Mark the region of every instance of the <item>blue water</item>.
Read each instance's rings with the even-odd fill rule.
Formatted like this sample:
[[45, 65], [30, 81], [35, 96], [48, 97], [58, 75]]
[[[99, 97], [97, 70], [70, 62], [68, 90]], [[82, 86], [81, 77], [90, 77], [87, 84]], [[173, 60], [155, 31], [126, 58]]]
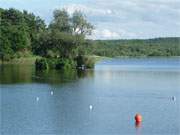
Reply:
[[[0, 66], [0, 78], [1, 82], [0, 87], [1, 101], [1, 105], [0, 109], [1, 113], [1, 134], [7, 135], [11, 134], [16, 135], [26, 135], [49, 134], [60, 135], [58, 134], [77, 135], [114, 135], [124, 135], [128, 134], [137, 135], [180, 135], [180, 62], [180, 58], [117, 58], [115, 59], [108, 59], [97, 63], [94, 70], [89, 70], [84, 72], [68, 71], [60, 71], [38, 72], [34, 70], [34, 67], [24, 66], [15, 66], [10, 65]], [[134, 117], [136, 113], [140, 113], [143, 117], [143, 122], [138, 125], [135, 124]], [[176, 96], [176, 101], [172, 100], [172, 96]], [[88, 107], [92, 105], [92, 110]]]

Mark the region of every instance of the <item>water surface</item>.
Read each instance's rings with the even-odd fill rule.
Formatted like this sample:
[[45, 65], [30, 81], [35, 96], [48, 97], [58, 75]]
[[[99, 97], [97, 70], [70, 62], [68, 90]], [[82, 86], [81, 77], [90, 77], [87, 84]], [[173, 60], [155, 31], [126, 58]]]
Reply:
[[[180, 79], [180, 58], [118, 58], [116, 59], [112, 59], [104, 60], [96, 64], [95, 70], [81, 71], [68, 70], [64, 71], [54, 71], [56, 70], [40, 72], [35, 71], [33, 66], [3, 65], [0, 66], [0, 92], [1, 104], [0, 108], [1, 114], [1, 121], [0, 126], [1, 134], [7, 135], [12, 134], [14, 135], [53, 134], [57, 135], [62, 134], [72, 134], [83, 135], [87, 134], [94, 135], [106, 134], [110, 135], [115, 134], [126, 135], [124, 134], [151, 135], [155, 134], [162, 135], [180, 135]], [[134, 121], [134, 115], [137, 113], [141, 113], [143, 117], [143, 121], [140, 125], [136, 125]], [[172, 101], [172, 96], [176, 96], [176, 101]], [[92, 110], [88, 107], [92, 105]]]

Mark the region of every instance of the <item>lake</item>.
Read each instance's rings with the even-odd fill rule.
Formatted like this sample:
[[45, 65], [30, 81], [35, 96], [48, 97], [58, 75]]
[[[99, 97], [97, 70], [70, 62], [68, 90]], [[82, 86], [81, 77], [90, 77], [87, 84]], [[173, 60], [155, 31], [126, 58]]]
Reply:
[[[0, 120], [0, 130], [2, 135], [25, 135], [50, 134], [57, 135], [61, 134], [70, 135], [106, 135], [158, 135], [180, 135], [180, 58], [176, 57], [171, 58], [118, 58], [102, 60], [96, 64], [94, 70], [80, 71], [71, 70], [59, 71], [54, 70], [41, 72], [35, 70], [33, 66], [25, 65], [0, 65], [0, 99], [1, 103], [0, 110], [1, 115]], [[139, 124], [135, 124], [134, 117], [136, 113], [140, 113], [144, 120]], [[175, 100], [173, 100], [172, 96], [175, 96]]]

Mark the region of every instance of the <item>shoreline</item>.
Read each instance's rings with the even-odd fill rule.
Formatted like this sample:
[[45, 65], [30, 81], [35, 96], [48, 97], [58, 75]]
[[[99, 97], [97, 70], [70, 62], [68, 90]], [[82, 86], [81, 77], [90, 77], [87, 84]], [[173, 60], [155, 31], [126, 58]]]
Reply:
[[0, 60], [0, 66], [1, 64], [5, 64], [20, 65], [34, 65], [35, 62], [37, 58], [40, 58], [40, 56], [34, 56], [32, 57], [25, 57], [12, 59], [9, 61], [4, 61]]
[[[109, 59], [111, 59], [116, 58], [114, 59], [121, 58], [180, 58], [180, 56], [135, 56], [137, 57], [133, 56], [123, 56], [109, 57], [103, 56], [91, 55], [87, 55], [87, 57], [93, 58], [95, 62], [96, 63], [102, 60]], [[9, 61], [3, 61], [3, 63], [1, 59], [0, 61], [0, 65], [5, 64], [20, 65], [34, 65], [37, 58], [42, 58], [39, 56], [34, 56], [32, 57], [16, 58]]]

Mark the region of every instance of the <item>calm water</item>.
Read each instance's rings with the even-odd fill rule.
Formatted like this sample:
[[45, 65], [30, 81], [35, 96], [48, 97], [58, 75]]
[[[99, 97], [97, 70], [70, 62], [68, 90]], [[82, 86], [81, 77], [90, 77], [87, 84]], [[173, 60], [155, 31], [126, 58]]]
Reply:
[[[180, 58], [174, 58], [128, 59], [118, 59], [111, 59], [102, 61], [96, 64], [94, 71], [90, 70], [85, 72], [69, 71], [61, 71], [35, 72], [34, 67], [28, 66], [6, 65], [0, 67], [0, 99], [1, 103], [0, 110], [1, 114], [0, 121], [0, 128], [1, 134], [8, 135], [25, 135], [52, 134], [57, 135], [61, 134], [90, 135], [124, 135], [128, 134], [137, 135], [151, 135], [155, 134], [162, 135], [180, 135]], [[134, 115], [139, 112], [143, 117], [143, 122], [139, 125], [134, 124]], [[172, 101], [172, 96], [176, 96], [176, 101]], [[88, 109], [91, 104], [92, 106], [92, 110]]]

